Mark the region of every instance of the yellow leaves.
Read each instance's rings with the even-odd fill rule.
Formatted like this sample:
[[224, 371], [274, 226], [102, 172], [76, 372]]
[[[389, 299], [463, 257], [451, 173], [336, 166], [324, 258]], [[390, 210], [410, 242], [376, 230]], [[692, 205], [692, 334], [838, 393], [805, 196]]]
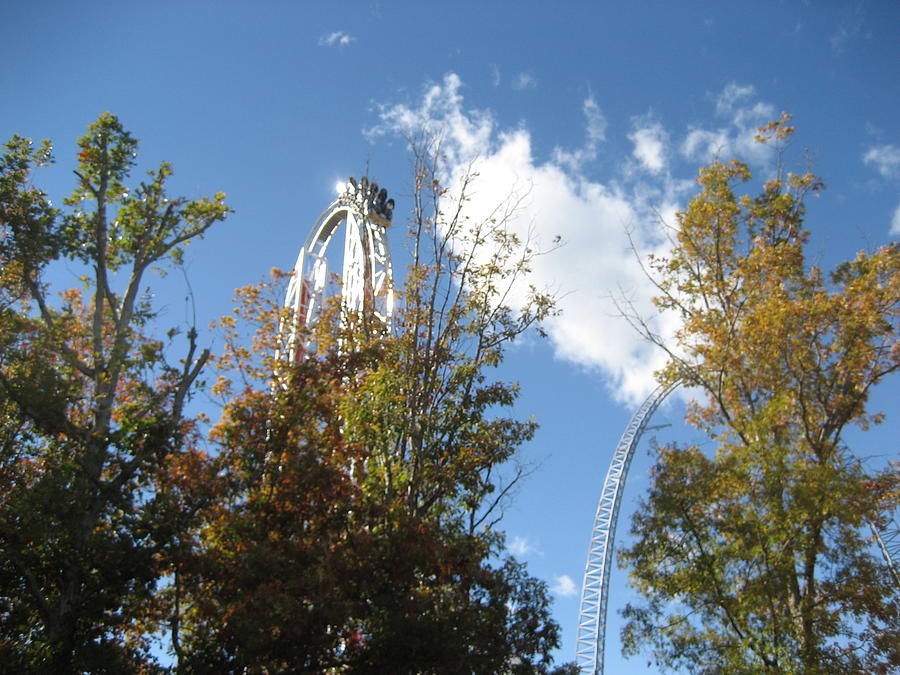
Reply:
[[787, 124], [792, 120], [793, 116], [783, 111], [778, 120], [774, 120], [758, 128], [757, 133], [754, 138], [758, 143], [765, 143], [774, 138], [779, 141], [786, 141], [795, 131], [797, 127]]
[[809, 172], [807, 172], [801, 175], [790, 173], [788, 176], [790, 186], [801, 195], [808, 191], [818, 197], [826, 187], [821, 178]]
[[211, 393], [215, 396], [220, 397], [225, 397], [232, 391], [233, 385], [233, 381], [229, 378], [220, 374], [217, 378], [211, 389]]
[[[708, 429], [727, 421], [739, 433], [759, 435], [763, 427], [795, 435], [799, 428], [811, 430], [835, 419], [868, 422], [864, 413], [865, 392], [879, 377], [900, 362], [897, 329], [900, 301], [900, 246], [891, 246], [841, 265], [833, 276], [836, 287], [827, 288], [821, 270], [807, 267], [803, 251], [807, 233], [801, 229], [804, 193], [824, 188], [820, 179], [809, 172], [767, 182], [759, 197], [735, 197], [730, 188], [732, 181], [749, 179], [749, 170], [739, 162], [717, 162], [699, 172], [702, 191], [680, 215], [677, 242], [669, 257], [649, 261], [665, 294], [655, 298], [656, 306], [681, 312], [682, 324], [675, 341], [687, 360], [679, 365], [671, 364], [662, 377], [685, 377], [714, 393], [713, 403], [689, 413], [692, 422]], [[760, 130], [769, 136], [784, 141], [793, 130], [786, 115]]]
[[[820, 573], [831, 573], [831, 565], [841, 565], [842, 583], [870, 583], [868, 566], [854, 567], [867, 548], [856, 530], [889, 500], [865, 494], [878, 481], [866, 481], [863, 467], [842, 456], [843, 432], [848, 423], [878, 424], [884, 415], [865, 413], [869, 389], [900, 366], [900, 245], [892, 245], [840, 265], [828, 282], [820, 269], [808, 266], [804, 255], [803, 198], [825, 187], [815, 174], [806, 173], [768, 181], [759, 196], [735, 196], [730, 189], [734, 180], [750, 178], [745, 166], [718, 162], [700, 172], [701, 192], [679, 216], [677, 239], [668, 259], [653, 258], [649, 265], [662, 292], [655, 304], [681, 312], [682, 323], [671, 345], [652, 334], [646, 336], [677, 356], [657, 376], [662, 382], [678, 379], [705, 390], [706, 397], [688, 406], [687, 421], [707, 432], [717, 448], [714, 460], [689, 451], [661, 452], [650, 497], [633, 521], [640, 540], [624, 556], [644, 593], [664, 608], [672, 597], [712, 618], [717, 604], [748, 618], [748, 632], [770, 625], [771, 616], [754, 613], [761, 607], [784, 606], [773, 614], [800, 616], [803, 600], [784, 596], [792, 580], [802, 592], [817, 593]], [[783, 142], [793, 131], [786, 116], [760, 129], [762, 135]], [[809, 603], [835, 604], [827, 611], [848, 614], [830, 594], [823, 592]], [[709, 580], [716, 577], [722, 585], [712, 595]], [[708, 643], [709, 633], [697, 632], [698, 645]], [[874, 613], [881, 598], [872, 593]], [[793, 626], [777, 627], [787, 637]], [[801, 571], [812, 560], [812, 571]]]
[[272, 279], [277, 281], [286, 279], [292, 276], [294, 274], [293, 270], [289, 271], [282, 270], [277, 267], [272, 267], [270, 270], [270, 276]]

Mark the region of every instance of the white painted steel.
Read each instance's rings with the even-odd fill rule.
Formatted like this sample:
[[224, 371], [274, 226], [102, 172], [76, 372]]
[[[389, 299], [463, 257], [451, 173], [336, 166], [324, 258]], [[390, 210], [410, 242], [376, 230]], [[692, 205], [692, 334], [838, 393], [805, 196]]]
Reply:
[[340, 286], [341, 300], [345, 311], [359, 314], [368, 313], [381, 320], [386, 327], [390, 326], [394, 303], [393, 275], [386, 231], [391, 219], [392, 209], [385, 206], [386, 191], [378, 192], [377, 185], [362, 178], [358, 186], [352, 178], [345, 185], [344, 191], [322, 214], [316, 222], [298, 256], [285, 298], [285, 307], [292, 309], [294, 321], [288, 333], [287, 357], [294, 361], [316, 351], [315, 339], [305, 330], [314, 325], [319, 318], [333, 270], [329, 268], [328, 251], [333, 238], [343, 224], [345, 232]]
[[880, 529], [874, 523], [870, 523], [871, 530], [891, 575], [894, 583], [898, 587], [900, 587], [900, 527], [895, 519], [892, 519]]
[[576, 647], [576, 664], [582, 673], [602, 675], [604, 667], [604, 649], [610, 568], [615, 537], [615, 533], [622, 492], [634, 452], [651, 417], [660, 404], [677, 385], [660, 385], [644, 402], [630, 420], [614, 452], [598, 502], [583, 581]]

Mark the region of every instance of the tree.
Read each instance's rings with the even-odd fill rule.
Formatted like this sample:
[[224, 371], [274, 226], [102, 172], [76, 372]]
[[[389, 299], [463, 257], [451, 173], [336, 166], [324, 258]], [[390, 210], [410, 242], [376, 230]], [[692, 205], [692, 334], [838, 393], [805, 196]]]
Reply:
[[[166, 360], [178, 331], [168, 332], [168, 345], [150, 332], [156, 317], [144, 282], [147, 270], [179, 262], [184, 247], [229, 213], [221, 192], [210, 199], [170, 198], [165, 188], [173, 169], [165, 162], [132, 190], [124, 185], [136, 160], [137, 143], [114, 115], [104, 112], [78, 141], [77, 186], [60, 211], [31, 182], [33, 170], [52, 161], [49, 141], [35, 147], [30, 140], [14, 135], [0, 161], [0, 480], [0, 662], [15, 672], [127, 672], [149, 667], [141, 616], [162, 574], [159, 560], [188, 513], [176, 476], [198, 461], [193, 422], [184, 415], [184, 405], [210, 353], [199, 349], [194, 328], [185, 337], [186, 354], [175, 365]], [[56, 302], [45, 278], [48, 268], [62, 259], [84, 268], [83, 287], [64, 291]]]
[[[653, 470], [651, 488], [632, 518], [633, 544], [619, 554], [644, 601], [627, 606], [623, 640], [627, 654], [646, 648], [665, 667], [692, 672], [883, 673], [900, 666], [900, 599], [898, 589], [868, 537], [867, 523], [880, 523], [896, 509], [900, 482], [896, 465], [878, 471], [867, 469], [843, 440], [848, 425], [879, 423], [883, 415], [865, 412], [870, 389], [900, 365], [897, 335], [900, 297], [900, 247], [895, 243], [837, 266], [828, 281], [821, 270], [805, 261], [804, 197], [823, 188], [816, 176], [777, 173], [757, 197], [736, 197], [732, 186], [750, 179], [749, 169], [739, 161], [717, 162], [699, 172], [700, 193], [680, 215], [669, 256], [650, 260], [649, 270], [658, 287], [657, 306], [680, 316], [682, 326], [670, 344], [630, 313], [640, 332], [666, 350], [670, 358], [659, 379], [698, 387], [704, 398], [691, 405], [687, 420], [709, 434], [718, 449], [712, 458], [695, 448], [663, 447]], [[762, 140], [785, 141], [793, 131], [786, 116], [760, 130]]]
[[[548, 589], [512, 559], [499, 560], [503, 538], [495, 528], [503, 502], [523, 472], [514, 465], [506, 483], [499, 478], [501, 468], [534, 432], [536, 423], [499, 416], [517, 397], [517, 385], [491, 381], [487, 371], [500, 362], [507, 344], [552, 310], [550, 298], [536, 291], [523, 309], [506, 304], [508, 288], [526, 274], [534, 251], [505, 229], [514, 202], [506, 204], [491, 221], [468, 222], [464, 209], [470, 176], [454, 198], [438, 183], [437, 146], [418, 147], [410, 238], [412, 260], [391, 331], [370, 317], [350, 315], [336, 303], [314, 328], [319, 354], [294, 365], [276, 360], [275, 353], [287, 353], [279, 326], [292, 322], [265, 287], [242, 289], [239, 316], [223, 319], [229, 338], [220, 366], [237, 371], [244, 385], [229, 399], [215, 432], [221, 466], [220, 499], [205, 512], [196, 550], [188, 547], [178, 580], [182, 599], [179, 672], [258, 672], [547, 672], [559, 627], [550, 619]], [[255, 327], [255, 358], [240, 337], [248, 324]], [[223, 391], [237, 387], [223, 379]]]

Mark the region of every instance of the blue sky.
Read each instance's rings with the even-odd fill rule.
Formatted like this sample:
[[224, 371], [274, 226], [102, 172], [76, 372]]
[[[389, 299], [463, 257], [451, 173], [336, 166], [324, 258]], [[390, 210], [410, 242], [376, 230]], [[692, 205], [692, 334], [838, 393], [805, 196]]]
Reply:
[[[42, 180], [57, 201], [71, 189], [74, 140], [101, 111], [110, 110], [141, 140], [141, 169], [169, 160], [175, 167], [174, 190], [192, 197], [224, 190], [237, 213], [187, 253], [187, 268], [200, 325], [229, 311], [232, 289], [259, 279], [273, 266], [289, 268], [315, 219], [333, 198], [335, 181], [366, 170], [396, 197], [398, 224], [408, 210], [411, 179], [402, 133], [408, 123], [442, 124], [451, 156], [446, 175], [452, 183], [470, 155], [478, 155], [481, 175], [475, 213], [515, 190], [526, 197], [521, 227], [546, 243], [561, 234], [565, 246], [538, 261], [534, 282], [559, 290], [563, 314], [548, 325], [549, 339], [529, 338], [513, 350], [500, 375], [522, 382], [521, 415], [535, 414], [543, 427], [523, 456], [541, 466], [521, 490], [505, 522], [511, 547], [556, 590], [555, 616], [565, 629], [561, 659], [573, 658], [580, 583], [596, 501], [610, 454], [635, 405], [651, 388], [650, 374], [659, 357], [618, 319], [607, 297], [622, 288], [645, 308], [650, 292], [627, 251], [626, 229], [644, 252], [662, 247], [660, 216], [668, 223], [693, 194], [697, 166], [716, 156], [744, 158], [764, 178], [772, 158], [748, 140], [757, 126], [787, 110], [800, 129], [787, 153], [788, 166], [804, 168], [807, 157], [829, 187], [808, 211], [811, 259], [826, 266], [896, 238], [900, 227], [900, 9], [896, 2], [615, 3], [459, 2], [217, 2], [4, 2], [0, 8], [0, 35], [7, 58], [0, 74], [0, 133], [54, 139], [58, 163]], [[170, 324], [189, 320], [183, 279], [173, 274], [160, 287]], [[861, 454], [896, 456], [896, 443], [885, 430], [858, 439]], [[681, 424], [677, 400], [658, 414], [674, 426], [657, 432], [661, 441], [692, 436]], [[649, 460], [642, 456], [633, 465], [622, 516], [640, 493]], [[608, 672], [622, 672], [614, 624], [607, 647]], [[887, 413], [896, 412], [897, 384], [888, 382], [877, 395]], [[614, 575], [610, 615], [629, 597], [620, 575]], [[394, 228], [394, 248], [402, 247], [402, 228]]]

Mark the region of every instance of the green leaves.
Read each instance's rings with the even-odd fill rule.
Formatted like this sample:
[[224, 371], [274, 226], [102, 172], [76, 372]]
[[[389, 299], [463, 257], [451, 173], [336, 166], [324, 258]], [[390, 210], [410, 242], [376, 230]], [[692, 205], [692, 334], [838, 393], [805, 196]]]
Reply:
[[[185, 247], [230, 212], [222, 193], [196, 200], [168, 194], [173, 168], [166, 162], [132, 183], [138, 143], [113, 114], [104, 113], [78, 142], [76, 185], [62, 214], [30, 183], [34, 169], [52, 160], [49, 148], [14, 136], [0, 164], [0, 547], [0, 661], [19, 672], [152, 672], [158, 668], [150, 651], [150, 636], [168, 630], [179, 671], [269, 670], [275, 672], [344, 669], [423, 672], [453, 667], [473, 672], [546, 672], [559, 630], [549, 615], [547, 589], [512, 560], [498, 561], [503, 534], [493, 529], [508, 495], [526, 469], [508, 462], [537, 425], [503, 416], [518, 394], [517, 385], [490, 380], [488, 369], [500, 363], [506, 344], [552, 310], [552, 300], [536, 291], [523, 309], [505, 304], [510, 285], [525, 273], [534, 252], [506, 233], [499, 216], [463, 232], [464, 215], [457, 209], [451, 223], [437, 206], [416, 223], [422, 253], [410, 271], [394, 333], [366, 317], [342, 317], [339, 301], [325, 308], [315, 329], [321, 356], [298, 363], [275, 362], [289, 315], [260, 288], [241, 289], [237, 315], [222, 320], [226, 335], [222, 382], [214, 390], [226, 396], [222, 418], [212, 432], [210, 458], [199, 438], [199, 421], [185, 417], [184, 407], [210, 355], [198, 346], [197, 330], [163, 332], [143, 276], [150, 267], [179, 264]], [[88, 268], [81, 287], [55, 296], [42, 277], [47, 264], [72, 258]], [[421, 186], [440, 199], [449, 193], [433, 180]], [[252, 348], [240, 331], [255, 330]]]
[[50, 141], [44, 141], [36, 148], [30, 139], [15, 135], [5, 146], [5, 151], [0, 161], [0, 255], [0, 278], [3, 282], [3, 293], [17, 292], [23, 276], [32, 277], [57, 255], [60, 241], [56, 228], [57, 209], [53, 208], [44, 192], [34, 187], [30, 182], [35, 169], [53, 163]]
[[[28, 140], [14, 136], [0, 162], [0, 432], [0, 608], [15, 607], [15, 612], [0, 611], [0, 661], [19, 672], [146, 672], [154, 668], [145, 634], [155, 589], [163, 573], [161, 554], [183, 535], [206, 491], [190, 491], [171, 474], [185, 475], [186, 467], [205, 464], [194, 448], [197, 427], [183, 416], [184, 402], [210, 354], [197, 348], [195, 329], [186, 335], [187, 352], [177, 367], [168, 364], [172, 350], [141, 330], [153, 328], [154, 308], [142, 292], [143, 276], [148, 266], [174, 253], [229, 212], [222, 195], [194, 201], [166, 196], [165, 183], [172, 170], [166, 163], [131, 193], [125, 185], [136, 159], [137, 143], [114, 116], [105, 112], [79, 141], [77, 183], [65, 214], [53, 208], [45, 194], [29, 185], [33, 169], [52, 160], [48, 142], [35, 149]], [[46, 266], [64, 258], [77, 259], [92, 271], [83, 288], [54, 293], [42, 279]], [[116, 208], [117, 216], [110, 224], [107, 212]], [[124, 279], [124, 288], [116, 288], [113, 279]]]
[[[100, 118], [105, 121], [100, 130], [81, 139], [87, 146], [87, 164], [83, 164], [84, 174], [76, 172], [82, 182], [67, 202], [77, 208], [66, 220], [68, 254], [85, 262], [88, 256], [99, 254], [96, 248], [101, 240], [105, 249], [101, 252], [109, 269], [113, 272], [126, 263], [133, 263], [136, 268], [142, 270], [168, 257], [176, 264], [181, 264], [184, 245], [201, 236], [214, 223], [225, 219], [230, 211], [224, 201], [225, 193], [218, 193], [211, 199], [190, 200], [170, 197], [166, 191], [166, 183], [173, 173], [171, 165], [164, 161], [156, 171], [147, 171], [148, 181], [142, 182], [131, 193], [120, 183], [122, 170], [131, 167], [128, 153], [136, 149], [136, 141], [123, 131], [114, 116]], [[80, 209], [85, 200], [97, 202], [97, 210], [89, 214]], [[118, 205], [115, 219], [110, 223], [106, 223], [106, 207]]]
[[138, 142], [122, 125], [116, 116], [108, 112], [104, 112], [87, 128], [87, 133], [78, 139], [78, 168], [74, 171], [79, 180], [73, 195], [66, 202], [74, 207], [80, 200], [87, 199], [112, 203], [128, 192], [124, 183], [136, 161]]

